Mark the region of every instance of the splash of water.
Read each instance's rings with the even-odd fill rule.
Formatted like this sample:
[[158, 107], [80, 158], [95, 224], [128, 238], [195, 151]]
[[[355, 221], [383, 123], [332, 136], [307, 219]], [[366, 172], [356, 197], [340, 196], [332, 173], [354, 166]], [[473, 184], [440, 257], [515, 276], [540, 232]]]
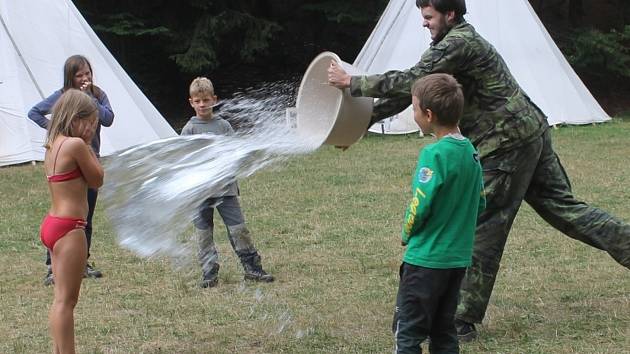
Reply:
[[281, 162], [294, 155], [312, 152], [319, 146], [317, 142], [298, 135], [285, 123], [285, 112], [294, 100], [290, 89], [294, 84], [285, 82], [237, 95], [232, 99], [224, 101], [217, 116], [228, 118], [233, 125], [240, 126], [235, 135], [227, 136], [207, 134], [173, 137], [136, 146], [104, 159], [105, 183], [100, 193], [120, 245], [143, 257], [168, 256], [177, 264], [188, 263], [196, 247], [194, 240], [184, 234], [191, 225], [200, 203], [210, 196], [219, 195], [235, 180], [243, 179], [272, 164]]

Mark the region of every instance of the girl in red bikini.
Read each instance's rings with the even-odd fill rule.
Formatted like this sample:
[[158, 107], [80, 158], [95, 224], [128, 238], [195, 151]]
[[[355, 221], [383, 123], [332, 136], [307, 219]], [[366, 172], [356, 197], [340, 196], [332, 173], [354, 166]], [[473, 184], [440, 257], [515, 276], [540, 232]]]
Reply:
[[52, 256], [52, 265], [55, 276], [54, 297], [49, 316], [50, 329], [53, 341], [54, 353], [75, 353], [73, 312], [77, 302], [87, 258], [87, 244], [85, 234], [85, 220], [88, 214], [87, 189], [100, 187], [103, 182], [104, 171], [90, 145], [98, 124], [98, 109], [90, 96], [78, 90], [71, 89], [63, 93], [54, 106], [46, 141], [46, 149], [44, 165], [51, 197], [51, 208], [42, 223], [40, 231], [42, 243], [49, 249]]

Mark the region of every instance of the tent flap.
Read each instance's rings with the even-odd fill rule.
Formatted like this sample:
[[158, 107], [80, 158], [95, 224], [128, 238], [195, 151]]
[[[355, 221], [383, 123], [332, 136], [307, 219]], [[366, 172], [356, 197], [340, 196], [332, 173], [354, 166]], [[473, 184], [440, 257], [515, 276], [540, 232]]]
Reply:
[[70, 0], [32, 0], [26, 1], [0, 0], [0, 17], [2, 21], [0, 28], [0, 126], [0, 166], [8, 165], [43, 159], [43, 144], [45, 131], [28, 119], [27, 114], [31, 107], [62, 86], [63, 75], [62, 68], [65, 61], [70, 55], [81, 54], [88, 58], [92, 66], [95, 83], [107, 93], [115, 115], [112, 127], [104, 127], [101, 131], [101, 155], [105, 156], [122, 149], [138, 144], [172, 136], [176, 133], [152, 104], [134, 83], [96, 35]]

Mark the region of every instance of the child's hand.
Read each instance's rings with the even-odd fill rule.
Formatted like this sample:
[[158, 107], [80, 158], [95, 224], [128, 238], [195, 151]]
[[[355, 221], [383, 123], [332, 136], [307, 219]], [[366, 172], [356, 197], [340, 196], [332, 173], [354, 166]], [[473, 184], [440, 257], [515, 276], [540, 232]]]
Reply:
[[82, 91], [88, 93], [90, 93], [90, 91], [88, 91], [92, 84], [90, 81], [84, 81], [79, 88]]
[[80, 136], [84, 142], [89, 145], [91, 142], [95, 134], [98, 124], [98, 119], [95, 119], [91, 120], [86, 120], [82, 121], [82, 125], [81, 134]]

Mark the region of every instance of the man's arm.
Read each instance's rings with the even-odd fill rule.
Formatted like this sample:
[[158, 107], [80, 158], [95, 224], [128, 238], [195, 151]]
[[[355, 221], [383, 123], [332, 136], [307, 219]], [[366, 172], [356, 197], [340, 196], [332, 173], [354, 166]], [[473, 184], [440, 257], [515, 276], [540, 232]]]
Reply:
[[363, 76], [352, 76], [350, 82], [350, 91], [353, 96], [363, 96], [379, 98], [396, 98], [404, 96], [410, 96], [410, 89], [414, 82], [420, 78], [433, 73], [445, 73], [452, 74], [463, 71], [468, 55], [468, 48], [467, 44], [463, 39], [455, 37], [447, 38], [426, 50], [418, 63], [409, 69], [403, 71], [395, 70], [389, 71], [382, 74]]
[[370, 126], [375, 123], [388, 117], [391, 117], [401, 112], [408, 107], [411, 103], [411, 96], [402, 96], [404, 97], [392, 98], [383, 98], [376, 100], [374, 104], [373, 111], [370, 123]]
[[410, 90], [414, 82], [420, 78], [432, 73], [446, 73], [453, 74], [465, 71], [470, 49], [465, 41], [460, 38], [445, 38], [443, 41], [425, 51], [417, 64], [411, 68], [403, 71], [393, 70], [379, 75], [361, 76], [351, 76], [349, 88], [352, 96], [363, 96], [380, 98], [375, 105], [372, 117], [372, 123], [394, 115], [402, 111], [411, 104], [411, 97]]

